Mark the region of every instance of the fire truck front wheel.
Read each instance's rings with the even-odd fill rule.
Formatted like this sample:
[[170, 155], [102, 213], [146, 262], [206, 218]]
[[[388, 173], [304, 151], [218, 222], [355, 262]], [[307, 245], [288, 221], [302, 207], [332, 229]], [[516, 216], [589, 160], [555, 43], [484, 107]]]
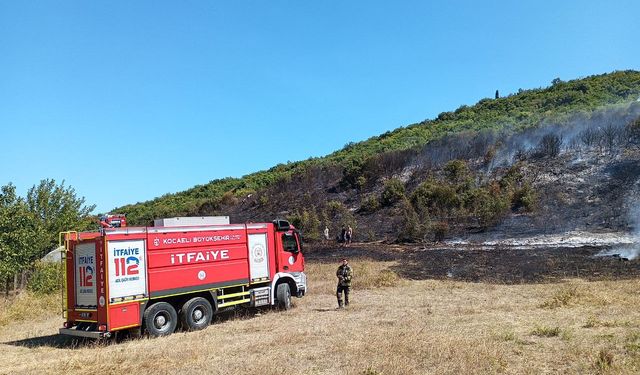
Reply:
[[170, 335], [175, 331], [178, 319], [176, 311], [172, 305], [166, 302], [157, 302], [149, 307], [144, 313], [145, 330], [150, 336], [155, 337]]
[[204, 298], [198, 296], [187, 301], [183, 306], [181, 312], [181, 319], [183, 328], [192, 331], [204, 329], [210, 324], [213, 314], [211, 304]]
[[291, 309], [291, 293], [289, 285], [285, 282], [278, 285], [276, 290], [276, 294], [277, 304], [278, 308], [285, 310]]

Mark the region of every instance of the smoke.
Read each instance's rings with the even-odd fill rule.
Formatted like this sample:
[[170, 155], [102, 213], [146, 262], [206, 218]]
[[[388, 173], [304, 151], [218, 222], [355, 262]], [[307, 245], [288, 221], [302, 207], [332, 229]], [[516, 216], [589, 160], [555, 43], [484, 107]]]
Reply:
[[560, 153], [570, 150], [576, 151], [578, 159], [581, 151], [596, 149], [601, 152], [611, 152], [628, 142], [629, 138], [626, 129], [627, 124], [640, 117], [640, 105], [634, 102], [625, 107], [604, 109], [588, 113], [577, 113], [563, 120], [543, 122], [538, 126], [505, 137], [497, 143], [497, 151], [492, 161], [487, 167], [487, 172], [491, 172], [496, 167], [506, 167], [522, 159], [530, 157], [542, 156], [549, 151], [546, 140], [555, 139], [560, 145], [559, 149]]
[[640, 195], [639, 197], [640, 188], [639, 183], [636, 182], [628, 195], [626, 204], [629, 208], [628, 209], [627, 218], [633, 243], [630, 244], [620, 245], [611, 249], [604, 250], [595, 255], [598, 256], [611, 256], [629, 260], [637, 259], [640, 255]]
[[598, 257], [603, 257], [607, 256], [614, 257], [618, 257], [622, 259], [630, 260], [634, 260], [640, 256], [640, 248], [636, 247], [632, 248], [616, 248], [602, 251], [595, 255]]
[[582, 112], [556, 119], [543, 121], [538, 126], [514, 132], [513, 127], [507, 125], [505, 130], [466, 131], [448, 135], [430, 142], [408, 163], [410, 168], [437, 168], [454, 159], [469, 160], [484, 160], [487, 173], [491, 173], [495, 168], [507, 167], [520, 160], [532, 157], [541, 157], [554, 149], [550, 145], [558, 144], [558, 154], [570, 150], [575, 151], [579, 159], [581, 151], [596, 149], [601, 152], [610, 151], [628, 141], [626, 125], [640, 117], [640, 103], [634, 102], [628, 105], [589, 112]]

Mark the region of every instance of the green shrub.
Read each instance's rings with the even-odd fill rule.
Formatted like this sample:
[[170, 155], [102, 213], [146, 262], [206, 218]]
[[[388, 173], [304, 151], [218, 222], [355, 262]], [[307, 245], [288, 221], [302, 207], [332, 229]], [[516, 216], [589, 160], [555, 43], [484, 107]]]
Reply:
[[421, 183], [416, 190], [412, 193], [411, 200], [414, 207], [419, 214], [424, 217], [432, 210], [437, 214], [445, 214], [461, 205], [461, 199], [458, 195], [454, 187], [448, 184], [441, 183], [431, 180]]
[[515, 190], [511, 203], [514, 210], [522, 209], [530, 212], [535, 209], [538, 198], [537, 194], [530, 184], [526, 183], [520, 188]]
[[485, 228], [497, 223], [508, 211], [510, 200], [501, 191], [495, 182], [493, 185], [486, 187], [474, 189], [467, 195], [465, 205], [476, 217], [480, 225]]
[[466, 162], [462, 160], [452, 160], [445, 164], [443, 169], [446, 177], [450, 182], [454, 183], [458, 183], [462, 181], [468, 175], [469, 171], [468, 167]]
[[370, 195], [364, 199], [361, 204], [360, 211], [360, 212], [367, 213], [371, 213], [376, 211], [380, 208], [380, 204], [378, 199], [375, 195]]
[[403, 242], [410, 242], [421, 241], [423, 234], [422, 227], [418, 216], [410, 202], [406, 198], [402, 200], [401, 211], [401, 219], [398, 237], [398, 241]]
[[35, 269], [29, 280], [27, 286], [29, 290], [37, 294], [49, 294], [60, 290], [62, 285], [62, 266], [59, 262], [53, 263], [38, 261], [35, 264]]
[[554, 337], [558, 336], [561, 332], [561, 331], [560, 327], [538, 326], [531, 331], [531, 334], [536, 336], [543, 337]]
[[390, 205], [400, 200], [405, 197], [405, 188], [403, 182], [397, 179], [393, 178], [386, 181], [384, 185], [384, 189], [381, 196], [381, 203], [386, 206]]

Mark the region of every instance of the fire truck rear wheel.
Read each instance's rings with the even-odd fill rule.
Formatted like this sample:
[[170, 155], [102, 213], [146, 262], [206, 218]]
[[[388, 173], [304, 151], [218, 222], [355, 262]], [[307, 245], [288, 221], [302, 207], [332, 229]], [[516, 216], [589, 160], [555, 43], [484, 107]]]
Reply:
[[149, 307], [144, 313], [145, 330], [150, 336], [155, 337], [170, 335], [175, 331], [177, 325], [178, 319], [176, 311], [172, 305], [166, 302], [157, 302]]
[[280, 309], [287, 310], [291, 308], [291, 293], [289, 285], [286, 283], [282, 283], [277, 286], [276, 295], [277, 305]]
[[187, 301], [183, 306], [181, 312], [181, 319], [183, 328], [192, 331], [204, 329], [210, 324], [213, 313], [211, 304], [204, 298], [198, 296]]

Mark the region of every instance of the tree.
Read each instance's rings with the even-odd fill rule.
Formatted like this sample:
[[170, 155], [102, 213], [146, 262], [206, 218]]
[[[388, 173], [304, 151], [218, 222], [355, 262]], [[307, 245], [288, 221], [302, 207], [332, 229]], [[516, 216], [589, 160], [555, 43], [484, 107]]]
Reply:
[[17, 275], [29, 268], [33, 261], [39, 257], [40, 251], [47, 242], [47, 236], [38, 222], [36, 217], [30, 212], [24, 200], [17, 196], [15, 192], [15, 186], [10, 183], [1, 188], [0, 193], [0, 276], [5, 282], [5, 296], [9, 293], [12, 278], [14, 282], [14, 289], [17, 285]]
[[58, 185], [54, 179], [43, 179], [37, 186], [35, 185], [29, 190], [26, 199], [26, 203], [30, 212], [35, 216], [39, 224], [47, 235], [47, 242], [40, 252], [40, 255], [44, 255], [48, 249], [49, 250], [57, 245], [58, 241], [58, 236], [60, 232], [69, 230], [82, 231], [87, 230], [92, 228], [94, 219], [91, 216], [91, 212], [95, 209], [95, 205], [85, 205], [85, 198], [76, 196], [75, 190], [70, 186], [66, 186], [64, 181]]

